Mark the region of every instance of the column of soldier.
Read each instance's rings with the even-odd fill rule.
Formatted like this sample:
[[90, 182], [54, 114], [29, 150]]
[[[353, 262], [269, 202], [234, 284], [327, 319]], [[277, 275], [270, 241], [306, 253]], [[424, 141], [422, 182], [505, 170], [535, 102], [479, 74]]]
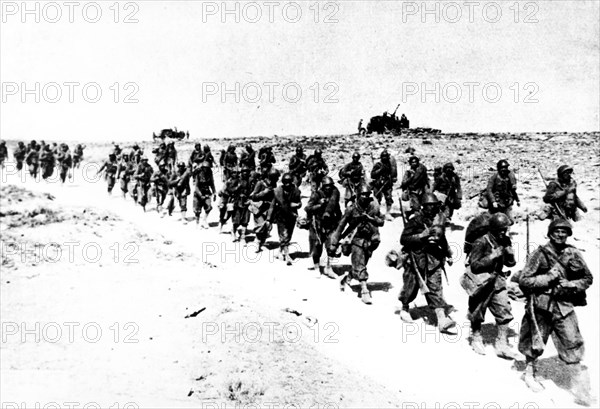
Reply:
[[[26, 145], [23, 141], [18, 142], [13, 152], [13, 156], [15, 161], [17, 171], [23, 171], [24, 163], [28, 166], [28, 171], [31, 177], [36, 178], [40, 176], [45, 180], [53, 176], [56, 168], [62, 183], [66, 181], [69, 171], [73, 168], [78, 168], [82, 161], [85, 145], [77, 144], [72, 154], [67, 143], [56, 144], [58, 143], [46, 144], [43, 140], [39, 142], [32, 140]], [[8, 157], [8, 151], [5, 141], [0, 141], [0, 165], [4, 167], [4, 162]]]
[[[338, 278], [332, 268], [332, 258], [351, 256], [352, 270], [341, 278], [340, 291], [351, 291], [349, 284], [352, 278], [360, 283], [360, 296], [365, 305], [372, 302], [368, 281], [367, 263], [380, 243], [379, 228], [392, 219], [393, 187], [397, 180], [397, 168], [394, 158], [384, 149], [370, 173], [370, 183], [366, 183], [366, 173], [359, 153], [353, 153], [352, 160], [339, 171], [340, 182], [344, 188], [345, 212], [340, 209], [341, 196], [319, 148], [307, 157], [299, 146], [289, 161], [287, 172], [282, 175], [274, 166], [276, 160], [271, 147], [263, 147], [257, 152], [247, 144], [239, 158], [233, 145], [222, 151], [217, 165], [208, 145], [196, 144], [187, 162], [177, 162], [177, 152], [173, 143], [162, 143], [153, 151], [158, 170], [154, 170], [140, 147], [135, 145], [128, 154], [116, 145], [99, 172], [105, 171], [109, 194], [118, 179], [124, 197], [129, 193], [144, 209], [152, 197], [156, 198], [157, 209], [163, 216], [172, 214], [177, 201], [185, 224], [188, 196], [193, 194], [193, 210], [198, 228], [208, 229], [207, 217], [219, 195], [219, 224], [221, 232], [230, 218], [232, 240], [245, 242], [251, 215], [255, 218], [253, 232], [260, 253], [269, 237], [273, 224], [277, 225], [279, 240], [278, 257], [291, 266], [289, 248], [295, 226], [309, 230], [311, 268], [330, 278]], [[578, 196], [572, 166], [565, 165], [558, 167], [557, 178], [548, 184], [544, 197], [545, 207], [539, 219], [551, 219], [547, 233], [549, 242], [537, 248], [528, 258], [523, 270], [512, 277], [526, 297], [526, 307], [520, 331], [519, 349], [526, 361], [524, 380], [533, 391], [544, 389], [536, 377], [536, 364], [551, 334], [560, 358], [572, 373], [573, 389], [577, 402], [588, 405], [592, 402], [587, 371], [581, 363], [584, 347], [574, 307], [586, 305], [585, 291], [592, 283], [592, 276], [580, 252], [566, 242], [572, 231], [570, 220], [577, 221], [587, 209]], [[401, 199], [411, 205], [406, 215], [400, 204], [404, 225], [400, 240], [403, 249], [386, 254], [386, 265], [403, 270], [403, 286], [399, 296], [402, 306], [400, 317], [404, 322], [413, 322], [409, 306], [420, 291], [437, 316], [437, 325], [440, 331], [451, 334], [456, 324], [446, 313], [448, 305], [443, 296], [442, 276], [446, 264], [452, 265], [452, 254], [444, 233], [454, 212], [461, 207], [462, 197], [460, 180], [451, 162], [435, 169], [433, 185], [429, 180], [427, 168], [413, 155], [401, 183]], [[507, 272], [502, 268], [517, 265], [508, 229], [514, 223], [511, 211], [514, 203], [520, 206], [515, 176], [506, 160], [499, 160], [495, 173], [480, 194], [480, 206], [487, 210], [469, 222], [465, 235], [466, 271], [460, 280], [468, 295], [468, 317], [471, 323], [471, 347], [478, 354], [486, 354], [481, 329], [487, 309], [494, 316], [498, 331], [494, 353], [505, 359], [522, 359], [508, 344], [508, 325], [513, 319], [507, 287]], [[303, 182], [311, 184], [311, 195], [305, 207], [306, 217], [297, 217], [302, 205], [300, 187]], [[213, 175], [214, 166], [222, 170], [223, 188], [217, 192]], [[379, 204], [384, 198], [386, 207], [385, 215], [381, 214]], [[37, 146], [30, 151], [48, 151]]]

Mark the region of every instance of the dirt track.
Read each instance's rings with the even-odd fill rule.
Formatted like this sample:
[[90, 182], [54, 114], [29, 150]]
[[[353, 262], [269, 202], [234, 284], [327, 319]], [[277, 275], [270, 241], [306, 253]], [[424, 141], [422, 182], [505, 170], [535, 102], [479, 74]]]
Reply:
[[[51, 192], [54, 200], [42, 195], [24, 200], [27, 206], [55, 208], [58, 222], [38, 217], [42, 225], [7, 228], [6, 218], [2, 219], [3, 250], [8, 242], [65, 242], [97, 243], [103, 250], [103, 259], [94, 264], [79, 257], [70, 263], [65, 254], [58, 263], [22, 263], [14, 255], [2, 263], [2, 323], [27, 323], [27, 328], [50, 322], [98, 323], [104, 332], [98, 344], [78, 339], [71, 343], [63, 336], [59, 342], [21, 342], [20, 334], [8, 336], [1, 349], [3, 402], [98, 402], [102, 407], [134, 401], [140, 407], [207, 407], [209, 403], [271, 403], [321, 407], [328, 403], [343, 407], [436, 406], [498, 403], [502, 407], [524, 407], [530, 401], [541, 407], [573, 407], [551, 342], [543, 358], [546, 392], [536, 395], [527, 390], [512, 362], [496, 359], [490, 346], [486, 357], [475, 356], [468, 344], [468, 325], [465, 317], [466, 297], [457, 282], [464, 260], [460, 256], [464, 232], [458, 229], [448, 234], [458, 254], [454, 266], [448, 269], [450, 285], [445, 287], [445, 297], [457, 310], [453, 315], [459, 324], [458, 337], [442, 336], [423, 319], [413, 325], [400, 323], [397, 313], [401, 275], [383, 264], [384, 253], [395, 247], [403, 224], [398, 218], [383, 227], [383, 241], [369, 266], [374, 305], [365, 307], [355, 294], [339, 293], [336, 282], [307, 271], [307, 232], [296, 230], [297, 260], [291, 268], [272, 258], [272, 251], [255, 256], [252, 242], [246, 249], [213, 228], [207, 232], [171, 219], [162, 219], [154, 212], [144, 213], [129, 200], [106, 196], [104, 182], [88, 183], [77, 173], [69, 186], [28, 180], [22, 184], [14, 174], [5, 180], [35, 192]], [[506, 157], [515, 156], [515, 166], [530, 172], [534, 152], [547, 174], [566, 157], [573, 158], [581, 195], [590, 210], [576, 228], [573, 244], [582, 249], [594, 276], [598, 271], [599, 232], [598, 177], [591, 165], [599, 160], [593, 149], [598, 135], [575, 142], [556, 140], [547, 151], [540, 151], [541, 141], [513, 139], [502, 144]], [[450, 151], [448, 160], [464, 159], [459, 170], [478, 168], [470, 178], [464, 177], [466, 196], [480, 187], [493, 156], [491, 140], [474, 147], [469, 141], [449, 138], [426, 146], [411, 142], [428, 165]], [[593, 385], [598, 384], [598, 279], [588, 292], [589, 307], [578, 309]], [[521, 177], [519, 188], [523, 204], [517, 214], [538, 209], [543, 182], [533, 177]], [[517, 269], [523, 265], [525, 244], [524, 225], [514, 227], [513, 243], [521, 249]], [[535, 243], [544, 242], [546, 222], [533, 222], [530, 239]], [[459, 212], [456, 224], [466, 226], [465, 218], [477, 212], [472, 202]], [[136, 263], [125, 263], [126, 243], [134, 243]], [[406, 140], [392, 146], [398, 160], [403, 162]], [[516, 333], [524, 305], [513, 303]], [[344, 161], [331, 148], [325, 156], [337, 165]], [[382, 139], [367, 141], [373, 150], [390, 142]], [[487, 327], [485, 342], [492, 343], [494, 332]], [[112, 245], [116, 242], [121, 249], [116, 263]], [[89, 154], [98, 157], [107, 150], [106, 145]], [[336, 269], [345, 269], [350, 260], [342, 258]], [[128, 334], [139, 343], [123, 342]], [[206, 307], [194, 318], [183, 318]], [[340, 150], [347, 160], [350, 149]], [[262, 330], [259, 342], [253, 331]], [[119, 333], [110, 327], [118, 321]], [[415, 304], [426, 305], [420, 296]], [[303, 315], [283, 312], [287, 308]], [[216, 221], [215, 211], [209, 220]]]

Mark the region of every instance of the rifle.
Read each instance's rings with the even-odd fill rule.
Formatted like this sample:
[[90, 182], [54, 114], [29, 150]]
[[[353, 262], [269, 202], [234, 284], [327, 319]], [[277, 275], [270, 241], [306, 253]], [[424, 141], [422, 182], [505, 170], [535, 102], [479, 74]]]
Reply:
[[396, 113], [398, 108], [399, 108], [400, 104], [398, 104], [395, 110], [392, 115], [392, 117], [394, 117]]
[[[552, 205], [561, 218], [566, 219], [566, 217], [564, 213], [557, 204], [556, 202], [552, 202]], [[539, 167], [537, 169], [544, 184], [546, 189], [548, 188], [548, 185]]]
[[468, 197], [468, 200], [471, 200], [478, 196], [479, 196], [487, 190], [488, 189], [482, 189], [482, 190], [475, 194]]
[[[535, 315], [534, 307], [535, 299], [534, 295], [532, 293], [528, 298], [528, 305], [527, 312], [529, 313], [533, 329], [532, 340], [532, 349], [536, 351], [543, 351], [544, 344], [537, 321]], [[526, 248], [527, 260], [530, 254], [529, 244], [530, 240], [529, 219], [529, 214], [526, 217]]]
[[[414, 269], [414, 274], [416, 275], [419, 288], [422, 294], [425, 295], [430, 292], [423, 277], [422, 277], [413, 254], [411, 251], [408, 251], [411, 263]], [[402, 219], [404, 228], [406, 227], [406, 220], [401, 200], [399, 196], [400, 202], [400, 207]]]

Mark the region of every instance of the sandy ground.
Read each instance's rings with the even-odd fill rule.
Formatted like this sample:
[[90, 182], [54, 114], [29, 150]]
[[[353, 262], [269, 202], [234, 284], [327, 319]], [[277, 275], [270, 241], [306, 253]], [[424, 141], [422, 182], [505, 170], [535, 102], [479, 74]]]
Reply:
[[[445, 288], [445, 299], [457, 309], [452, 315], [459, 324], [457, 336], [440, 335], [430, 323], [431, 313], [424, 308], [414, 310], [420, 318], [412, 325], [399, 321], [397, 296], [401, 287], [401, 273], [385, 266], [383, 259], [387, 251], [397, 247], [403, 222], [398, 218], [382, 227], [382, 243], [369, 265], [374, 305], [362, 305], [357, 293], [340, 293], [336, 282], [309, 271], [307, 231], [295, 230], [295, 263], [290, 268], [274, 258], [273, 250], [254, 255], [255, 244], [236, 244], [215, 228], [204, 231], [177, 221], [178, 214], [162, 219], [154, 210], [144, 214], [132, 201], [106, 194], [104, 180], [85, 180], [79, 170], [65, 186], [52, 181], [39, 182], [15, 174], [8, 165], [2, 175], [1, 217], [2, 265], [0, 290], [2, 330], [0, 387], [4, 407], [25, 403], [26, 408], [53, 402], [96, 403], [100, 407], [216, 407], [252, 404], [265, 407], [452, 407], [573, 407], [563, 370], [551, 341], [544, 355], [541, 372], [546, 390], [540, 394], [531, 393], [520, 379], [523, 364], [497, 359], [493, 353], [493, 320], [488, 313], [484, 336], [489, 355], [474, 355], [468, 344], [469, 327], [466, 318], [466, 296], [458, 283], [464, 261], [461, 251], [467, 219], [477, 213], [475, 198], [460, 210], [448, 238], [456, 252], [454, 266], [447, 268], [449, 284]], [[598, 134], [576, 135], [528, 135], [431, 139], [431, 146], [420, 141], [373, 138], [360, 142], [366, 167], [370, 169], [369, 150], [377, 157], [382, 146], [389, 146], [401, 165], [406, 160], [405, 148], [413, 145], [428, 167], [452, 159], [462, 174], [465, 196], [477, 191], [500, 155], [507, 158], [518, 172], [522, 207], [515, 210], [518, 217], [539, 210], [544, 187], [533, 166], [539, 164], [548, 178], [565, 159], [574, 165], [580, 194], [590, 210], [577, 225], [571, 243], [582, 250], [596, 279], [599, 267], [600, 209], [598, 202]], [[588, 291], [588, 306], [577, 310], [586, 346], [585, 362], [590, 369], [593, 385], [598, 385], [598, 279]], [[277, 138], [275, 149], [278, 159], [291, 156], [290, 142], [303, 141], [307, 149], [328, 144], [325, 156], [336, 169], [351, 155], [352, 138]], [[520, 260], [514, 271], [522, 267], [525, 257], [525, 224], [520, 222], [511, 230]], [[531, 243], [544, 243], [547, 221], [531, 222]], [[515, 302], [512, 341], [515, 345], [524, 304]], [[108, 151], [107, 145], [88, 146], [87, 160], [96, 161]], [[350, 259], [342, 257], [336, 266], [338, 273], [348, 268]], [[419, 295], [415, 306], [427, 305]], [[215, 222], [218, 215], [214, 211], [208, 221]]]

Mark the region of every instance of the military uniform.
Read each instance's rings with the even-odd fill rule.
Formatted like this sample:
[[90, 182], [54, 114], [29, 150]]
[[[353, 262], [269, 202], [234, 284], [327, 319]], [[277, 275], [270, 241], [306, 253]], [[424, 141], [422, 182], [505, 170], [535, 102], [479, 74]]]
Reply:
[[316, 153], [308, 157], [306, 162], [308, 171], [310, 174], [311, 190], [315, 190], [319, 188], [324, 176], [328, 174], [329, 169], [323, 158], [321, 153]]
[[289, 173], [293, 176], [294, 184], [299, 188], [302, 182], [302, 181], [306, 175], [307, 171], [306, 162], [306, 155], [300, 151], [293, 155], [290, 160], [289, 165]]
[[413, 211], [420, 209], [422, 198], [429, 188], [429, 179], [427, 173], [427, 169], [424, 165], [419, 163], [417, 159], [414, 157], [410, 159], [411, 162], [415, 160], [417, 164], [414, 168], [408, 169], [405, 173], [400, 187], [407, 193], [405, 194], [409, 196], [402, 199], [404, 200], [409, 200], [411, 209]]
[[40, 159], [42, 171], [42, 178], [45, 179], [53, 175], [54, 171], [55, 163], [55, 157], [52, 151], [49, 146], [45, 146], [47, 147], [41, 152]]
[[[245, 238], [246, 230], [250, 219], [249, 202], [249, 197], [252, 192], [252, 188], [247, 171], [243, 171], [234, 193], [233, 191], [233, 211], [232, 220], [234, 240], [244, 240]], [[239, 237], [235, 234], [239, 231], [240, 236]]]
[[58, 156], [58, 162], [60, 166], [60, 178], [63, 183], [65, 182], [69, 169], [71, 169], [73, 163], [71, 154], [66, 145], [61, 151]]
[[77, 144], [74, 150], [73, 155], [73, 167], [77, 167], [78, 168], [80, 163], [81, 163], [83, 156], [83, 152], [85, 147], [79, 144]]
[[202, 225], [203, 229], [208, 227], [206, 220], [207, 216], [212, 209], [212, 203], [211, 199], [215, 197], [216, 192], [212, 170], [207, 162], [205, 166], [201, 166], [195, 167], [192, 171], [192, 175], [194, 179], [194, 185], [193, 208], [197, 223], [199, 223], [203, 208], [205, 212]]
[[157, 203], [157, 211], [160, 211], [163, 205], [167, 195], [169, 188], [170, 173], [169, 172], [166, 164], [160, 166], [158, 170], [154, 172], [151, 178], [151, 182], [153, 186], [156, 199]]
[[[429, 306], [434, 309], [445, 308], [447, 304], [443, 297], [442, 276], [446, 260], [451, 258], [452, 254], [443, 230], [443, 219], [439, 213], [432, 217], [427, 215], [422, 211], [417, 211], [407, 222], [401, 236], [400, 242], [403, 246], [403, 253], [412, 252], [418, 268], [418, 272], [424, 279], [429, 290], [425, 297]], [[419, 287], [410, 256], [404, 256], [403, 286], [399, 297], [404, 309], [408, 311], [408, 306], [417, 296]], [[429, 231], [435, 224], [441, 231], [441, 235], [435, 243], [429, 241], [430, 237]], [[427, 230], [426, 235], [422, 234]]]
[[[339, 202], [340, 200], [340, 193], [331, 180], [331, 191], [326, 191], [322, 188], [312, 193], [305, 210], [310, 221], [309, 230], [309, 250], [314, 264], [314, 268], [318, 268], [324, 247], [328, 249], [331, 243], [331, 238], [333, 233], [337, 227], [342, 215]], [[329, 257], [326, 269], [326, 275], [331, 276]]]
[[363, 301], [367, 304], [371, 304], [371, 299], [367, 285], [368, 277], [367, 264], [374, 251], [379, 247], [380, 241], [379, 227], [384, 226], [384, 219], [381, 217], [378, 203], [370, 197], [370, 190], [362, 186], [360, 194], [368, 192], [369, 196], [365, 198], [366, 204], [360, 198], [354, 203], [347, 207], [343, 216], [331, 239], [331, 245], [330, 254], [339, 244], [341, 239], [351, 233], [353, 233], [349, 243], [351, 247], [351, 258], [352, 268], [350, 277], [346, 276], [341, 280], [342, 289], [344, 289], [350, 279], [357, 279], [361, 284], [361, 294]]
[[[554, 181], [549, 182], [544, 196], [543, 201], [548, 204], [545, 208], [542, 219], [547, 218], [560, 218], [565, 217], [577, 222], [580, 218], [579, 209], [587, 213], [587, 208], [583, 203], [577, 194], [577, 183], [570, 175], [574, 169], [567, 165], [563, 165], [557, 170], [558, 176]], [[556, 210], [555, 206], [559, 208], [562, 215]]]
[[4, 162], [8, 156], [8, 152], [5, 141], [1, 141], [3, 142], [0, 142], [0, 166], [2, 167], [4, 166]]
[[16, 167], [19, 172], [23, 169], [23, 163], [25, 159], [27, 152], [26, 148], [23, 142], [19, 142], [18, 146], [15, 149], [13, 153], [14, 158], [16, 162]]
[[488, 209], [492, 214], [497, 213], [504, 213], [510, 220], [514, 224], [512, 217], [512, 206], [515, 201], [520, 205], [519, 197], [516, 191], [517, 187], [517, 182], [514, 173], [508, 169], [508, 162], [501, 160], [497, 166], [498, 171], [489, 179], [486, 189], [486, 195], [489, 205]]
[[258, 180], [249, 198], [253, 201], [251, 209], [254, 216], [254, 231], [259, 243], [258, 251], [260, 251], [270, 234], [271, 224], [268, 220], [269, 213], [274, 196], [274, 190], [277, 180], [274, 178], [270, 180], [268, 173]]
[[148, 191], [150, 187], [151, 178], [154, 171], [150, 164], [147, 163], [147, 161], [142, 160], [138, 167], [136, 171], [135, 178], [137, 182], [137, 188], [138, 192], [137, 195], [140, 205], [145, 209], [145, 207], [148, 202]]
[[187, 170], [184, 163], [181, 163], [178, 167], [177, 171], [173, 171], [168, 182], [168, 186], [169, 190], [167, 204], [166, 208], [170, 216], [175, 208], [175, 198], [179, 205], [183, 219], [185, 220], [185, 214], [187, 211], [187, 199], [191, 192], [190, 183], [190, 174]]
[[117, 177], [120, 181], [120, 188], [124, 198], [129, 190], [129, 184], [135, 172], [135, 167], [131, 160], [127, 160], [124, 158], [128, 156], [123, 156], [118, 166], [117, 171]]
[[346, 164], [339, 172], [339, 176], [345, 189], [345, 193], [344, 197], [346, 206], [347, 206], [349, 202], [354, 201], [356, 197], [356, 191], [358, 187], [364, 183], [364, 179], [365, 173], [363, 165], [358, 160], [354, 160], [350, 163]]
[[29, 168], [29, 172], [32, 177], [37, 177], [39, 166], [39, 162], [40, 156], [39, 151], [37, 147], [33, 147], [28, 153], [26, 158], [26, 162]]
[[385, 198], [388, 218], [391, 218], [390, 213], [393, 202], [392, 192], [394, 183], [397, 181], [397, 170], [386, 150], [382, 155], [381, 160], [375, 164], [371, 172], [372, 187], [375, 192], [375, 197], [379, 204], [381, 201], [382, 197]]
[[456, 173], [454, 173], [454, 167], [450, 162], [444, 165], [441, 173], [434, 178], [433, 191], [439, 198], [442, 194], [444, 199], [442, 205], [443, 212], [448, 219], [451, 219], [455, 210], [461, 208], [462, 194], [460, 179]]
[[118, 165], [115, 158], [111, 158], [107, 161], [106, 161], [98, 171], [98, 174], [105, 170], [105, 179], [107, 182], [107, 190], [110, 195], [114, 187], [116, 180], [116, 174]]
[[282, 177], [282, 183], [289, 181], [289, 191], [282, 186], [275, 188], [270, 221], [276, 223], [279, 237], [279, 244], [281, 253], [285, 261], [290, 265], [291, 261], [289, 258], [289, 247], [296, 223], [297, 215], [297, 210], [301, 205], [301, 195], [300, 190], [293, 185], [291, 175], [287, 174]]

